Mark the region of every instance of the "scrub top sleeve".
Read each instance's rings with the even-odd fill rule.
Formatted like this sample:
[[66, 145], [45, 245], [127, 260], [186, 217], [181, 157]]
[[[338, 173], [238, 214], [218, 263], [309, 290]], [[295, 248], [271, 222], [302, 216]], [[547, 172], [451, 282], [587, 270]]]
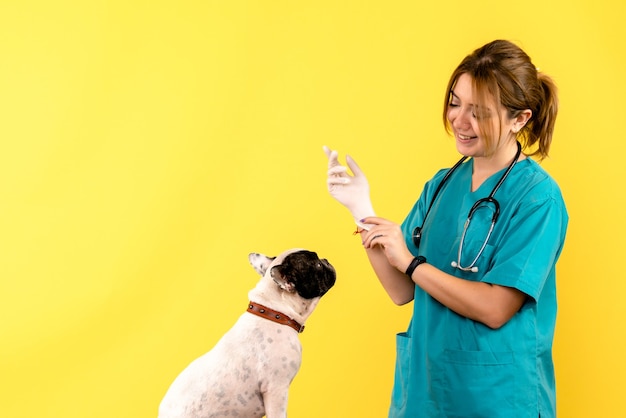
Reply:
[[562, 249], [568, 220], [567, 213], [562, 199], [551, 196], [534, 202], [520, 209], [513, 217], [494, 255], [492, 265], [481, 281], [516, 288], [537, 300], [549, 275], [553, 269]]

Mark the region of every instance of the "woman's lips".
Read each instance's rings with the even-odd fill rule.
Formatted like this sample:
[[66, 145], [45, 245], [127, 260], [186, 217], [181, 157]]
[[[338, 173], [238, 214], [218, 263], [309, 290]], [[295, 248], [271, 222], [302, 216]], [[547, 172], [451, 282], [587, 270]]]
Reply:
[[471, 136], [465, 135], [458, 133], [457, 134], [457, 138], [462, 141], [468, 141], [477, 138], [477, 136]]

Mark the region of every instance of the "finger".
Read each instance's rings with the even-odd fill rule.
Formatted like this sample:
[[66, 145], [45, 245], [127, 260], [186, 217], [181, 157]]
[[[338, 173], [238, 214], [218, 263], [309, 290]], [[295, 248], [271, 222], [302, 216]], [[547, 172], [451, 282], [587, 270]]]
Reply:
[[367, 224], [376, 225], [391, 225], [395, 223], [384, 218], [372, 216], [373, 217], [367, 217], [363, 219], [359, 220], [362, 222]]
[[330, 168], [329, 169], [327, 174], [330, 176], [337, 176], [348, 173], [347, 172], [347, 167], [340, 165], [335, 166]]
[[359, 166], [353, 158], [348, 155], [346, 157], [346, 162], [348, 166], [352, 172], [355, 176], [359, 176], [363, 175], [363, 173]]
[[[364, 243], [368, 243], [371, 242], [374, 237], [379, 238], [383, 235], [384, 235], [384, 232], [379, 229], [376, 225], [372, 224], [367, 224], [368, 227], [367, 230], [362, 237]], [[363, 220], [358, 221], [362, 224], [364, 224]]]
[[340, 185], [346, 185], [350, 183], [350, 178], [348, 177], [328, 177], [327, 179], [327, 183], [329, 186]]
[[384, 248], [383, 238], [384, 240], [385, 235], [383, 234], [377, 233], [379, 234], [374, 234], [370, 240], [369, 239], [368, 247], [372, 247], [373, 246], [378, 245]]
[[338, 152], [333, 150], [331, 150], [327, 147], [325, 145], [324, 149], [324, 153], [325, 152], [328, 158], [328, 167], [331, 168], [340, 164], [338, 160]]

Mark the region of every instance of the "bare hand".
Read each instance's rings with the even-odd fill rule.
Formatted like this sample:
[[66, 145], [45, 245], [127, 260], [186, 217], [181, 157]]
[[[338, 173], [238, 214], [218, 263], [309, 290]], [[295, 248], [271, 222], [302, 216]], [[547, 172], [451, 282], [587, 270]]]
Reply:
[[378, 217], [368, 217], [362, 221], [371, 228], [362, 235], [364, 248], [369, 249], [379, 246], [383, 251], [389, 263], [394, 267], [404, 273], [414, 256], [408, 249], [403, 235], [399, 225], [386, 219]]

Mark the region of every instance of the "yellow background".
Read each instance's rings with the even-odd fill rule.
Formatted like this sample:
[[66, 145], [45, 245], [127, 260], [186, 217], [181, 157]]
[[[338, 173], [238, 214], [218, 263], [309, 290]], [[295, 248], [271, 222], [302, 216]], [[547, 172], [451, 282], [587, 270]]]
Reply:
[[394, 334], [406, 328], [411, 307], [396, 308], [382, 291], [368, 265], [348, 213], [326, 194], [324, 144], [354, 156], [369, 177], [377, 213], [400, 222], [433, 172], [457, 160], [452, 141], [444, 133], [440, 117], [445, 85], [453, 68], [471, 50], [497, 37], [516, 41], [560, 86], [561, 108], [551, 156], [544, 164], [562, 187], [571, 218], [567, 244], [558, 266], [559, 314], [555, 344], [559, 417], [624, 417], [625, 336], [624, 223], [626, 56], [625, 2], [607, 0], [499, 2], [337, 1], [4, 1], [0, 5], [0, 417], [155, 417], [159, 402], [172, 380], [191, 360], [209, 350], [245, 309], [248, 291], [258, 281], [246, 258], [253, 251], [274, 255], [288, 247], [306, 247], [331, 260], [338, 272], [338, 281], [310, 319], [302, 336], [305, 361], [290, 390], [290, 417], [386, 417], [394, 362]]

